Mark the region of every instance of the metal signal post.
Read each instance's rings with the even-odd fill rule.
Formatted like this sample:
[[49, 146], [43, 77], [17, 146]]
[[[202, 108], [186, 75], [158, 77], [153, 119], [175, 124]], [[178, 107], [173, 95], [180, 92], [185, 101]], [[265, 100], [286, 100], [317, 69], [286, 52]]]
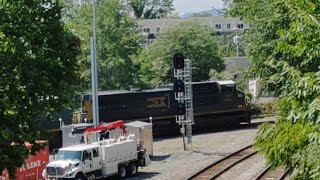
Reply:
[[[98, 94], [98, 87], [97, 68], [97, 59], [96, 52], [97, 54], [96, 42], [96, 0], [93, 0], [93, 37], [91, 37], [91, 56], [92, 54], [91, 69], [92, 87], [92, 96], [93, 104], [92, 102], [93, 110], [93, 124], [95, 128], [99, 123], [99, 119]], [[99, 139], [99, 134], [95, 133], [97, 134], [94, 134], [94, 139], [97, 140]]]
[[192, 85], [192, 73], [191, 66], [192, 68], [191, 60], [187, 59], [180, 53], [176, 53], [173, 57], [174, 71], [174, 76], [176, 77], [176, 81], [174, 82], [174, 86], [175, 98], [178, 102], [177, 109], [176, 121], [181, 127], [181, 131], [183, 139], [184, 149], [186, 151], [185, 138], [186, 135], [187, 139], [188, 148], [191, 149], [192, 143], [192, 124], [194, 124], [193, 111]]

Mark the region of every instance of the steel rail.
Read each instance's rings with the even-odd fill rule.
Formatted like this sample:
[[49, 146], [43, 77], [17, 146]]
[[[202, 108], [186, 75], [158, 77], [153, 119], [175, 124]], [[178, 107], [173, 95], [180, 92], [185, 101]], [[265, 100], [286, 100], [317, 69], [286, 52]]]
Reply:
[[267, 167], [262, 171], [261, 172], [258, 176], [253, 179], [257, 180], [274, 179], [280, 180], [284, 180], [288, 173], [289, 172], [285, 170], [284, 167], [280, 167], [274, 170], [271, 170], [271, 165], [270, 165]]
[[267, 173], [270, 169], [271, 167], [271, 165], [269, 165], [269, 166], [262, 170], [260, 174], [255, 177], [255, 180], [258, 180], [263, 178]]
[[279, 179], [279, 180], [283, 180], [287, 177], [288, 173], [288, 170], [286, 170]]
[[249, 145], [217, 161], [213, 163], [201, 170], [196, 173], [195, 174], [188, 178], [188, 180], [192, 180], [201, 179], [201, 180], [208, 179], [215, 179], [220, 176], [239, 163], [252, 156], [256, 154], [257, 152], [252, 149], [252, 145]]

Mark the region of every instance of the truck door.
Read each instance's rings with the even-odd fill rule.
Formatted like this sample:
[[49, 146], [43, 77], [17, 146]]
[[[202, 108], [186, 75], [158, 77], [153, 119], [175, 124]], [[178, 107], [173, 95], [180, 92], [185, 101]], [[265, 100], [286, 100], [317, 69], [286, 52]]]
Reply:
[[99, 148], [94, 148], [93, 150], [92, 148], [93, 154], [93, 160], [92, 158], [93, 164], [93, 168], [94, 170], [98, 170], [102, 168], [102, 160], [101, 155], [99, 151]]
[[92, 151], [91, 149], [89, 150], [84, 150], [83, 153], [82, 163], [83, 165], [82, 167], [84, 168], [84, 172], [87, 173], [92, 171], [93, 170], [92, 157]]

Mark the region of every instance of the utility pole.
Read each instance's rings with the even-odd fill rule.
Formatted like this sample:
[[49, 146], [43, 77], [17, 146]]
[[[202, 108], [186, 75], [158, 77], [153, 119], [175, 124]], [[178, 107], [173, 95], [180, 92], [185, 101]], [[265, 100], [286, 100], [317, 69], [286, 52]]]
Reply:
[[239, 56], [239, 46], [241, 37], [242, 36], [238, 35], [238, 31], [241, 29], [239, 28], [237, 23], [235, 23], [236, 27], [234, 28], [236, 32], [236, 34], [233, 38], [233, 40], [236, 45], [236, 54], [239, 59], [240, 54]]
[[[96, 0], [93, 0], [93, 37], [91, 37], [91, 55], [92, 59], [91, 63], [91, 67], [92, 87], [92, 98], [93, 104], [92, 102], [93, 116], [93, 124], [95, 128], [99, 123], [99, 109], [98, 102], [99, 104], [98, 97], [98, 85], [97, 72], [97, 68], [96, 43]], [[97, 141], [99, 140], [99, 135], [95, 133], [94, 136], [94, 140]]]

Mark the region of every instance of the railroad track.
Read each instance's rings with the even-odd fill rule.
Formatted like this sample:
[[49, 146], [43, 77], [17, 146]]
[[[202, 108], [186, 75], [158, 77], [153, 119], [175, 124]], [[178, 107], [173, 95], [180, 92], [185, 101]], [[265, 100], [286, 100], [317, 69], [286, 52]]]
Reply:
[[187, 179], [190, 180], [200, 180], [215, 179], [219, 177], [220, 176], [239, 163], [252, 156], [256, 154], [257, 152], [252, 147], [252, 145], [250, 145], [237, 151], [217, 161], [198, 172]]
[[256, 180], [284, 180], [287, 175], [287, 170], [286, 172], [285, 167], [282, 166], [274, 170], [271, 169], [271, 165], [269, 166], [262, 171], [255, 179]]

